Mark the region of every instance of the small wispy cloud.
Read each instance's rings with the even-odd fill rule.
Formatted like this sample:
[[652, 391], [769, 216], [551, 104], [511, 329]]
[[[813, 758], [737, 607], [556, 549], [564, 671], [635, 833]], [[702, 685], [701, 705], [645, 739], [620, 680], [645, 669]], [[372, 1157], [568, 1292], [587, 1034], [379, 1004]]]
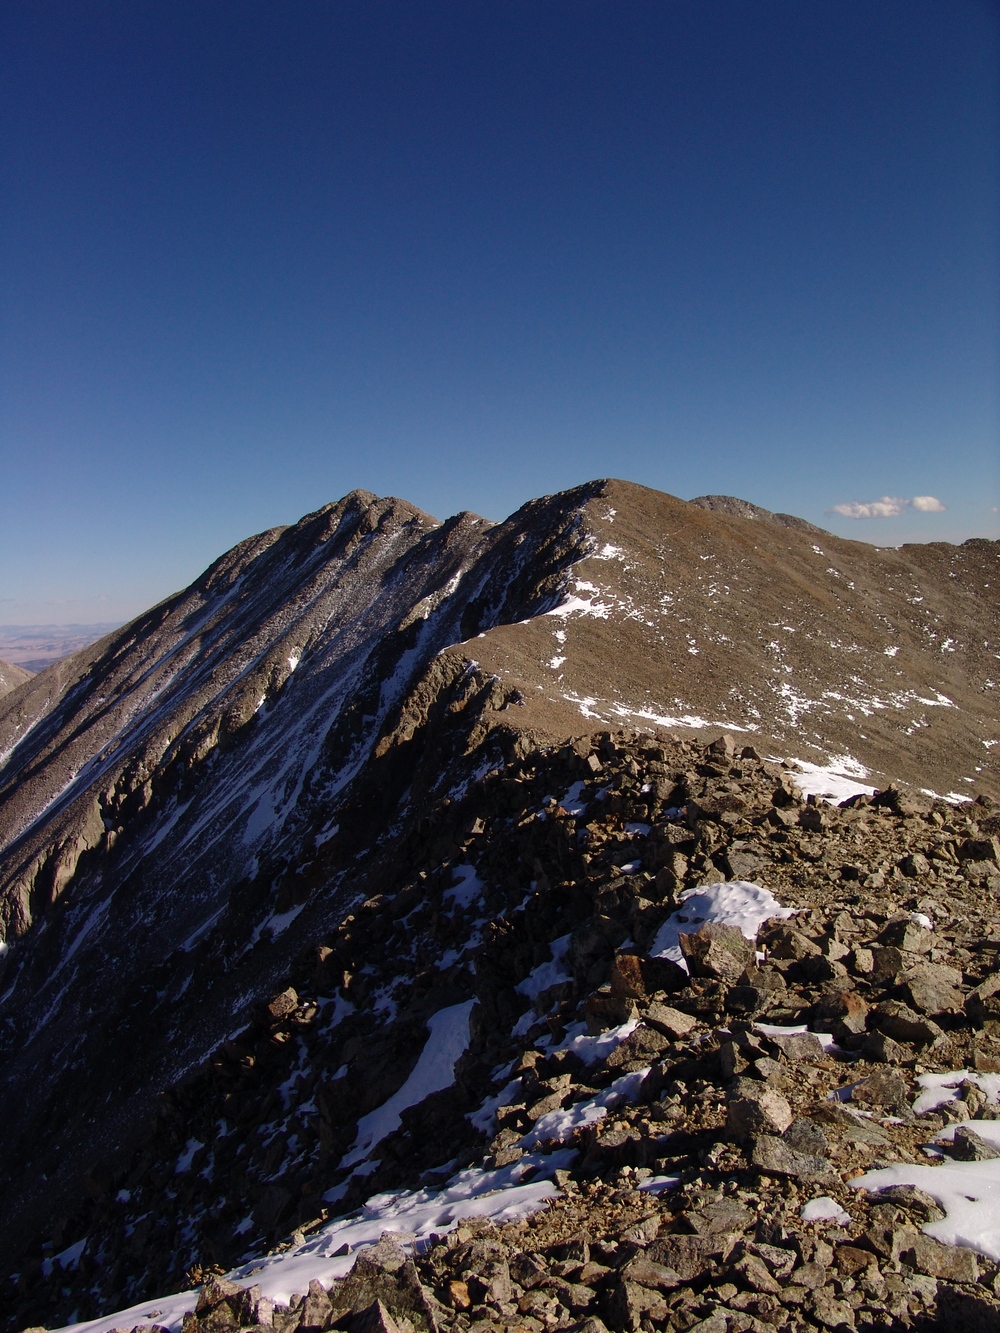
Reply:
[[917, 496], [910, 498], [883, 496], [879, 500], [867, 502], [856, 501], [834, 505], [825, 512], [853, 519], [869, 519], [890, 518], [898, 516], [905, 510], [911, 508], [919, 512], [930, 513], [946, 512], [946, 506], [934, 496]]

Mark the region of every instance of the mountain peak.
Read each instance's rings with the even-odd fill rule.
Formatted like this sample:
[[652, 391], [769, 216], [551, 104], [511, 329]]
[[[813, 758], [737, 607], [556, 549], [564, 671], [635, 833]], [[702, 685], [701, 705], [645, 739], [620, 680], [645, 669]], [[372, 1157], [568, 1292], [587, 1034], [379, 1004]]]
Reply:
[[[553, 952], [588, 918], [597, 884], [614, 941], [570, 976], [580, 1005], [611, 956], [659, 913], [659, 897], [780, 866], [790, 838], [788, 890], [805, 865], [820, 865], [826, 894], [849, 859], [854, 815], [839, 816], [835, 866], [818, 845], [830, 823], [814, 799], [879, 798], [904, 822], [917, 809], [941, 829], [957, 802], [1000, 795], [994, 693], [1000, 543], [882, 549], [841, 539], [733, 500], [690, 503], [631, 483], [602, 479], [527, 503], [501, 524], [463, 513], [441, 524], [407, 502], [357, 491], [299, 521], [240, 542], [188, 588], [0, 700], [0, 913], [6, 944], [0, 1035], [0, 1166], [7, 1181], [0, 1236], [12, 1257], [74, 1210], [76, 1182], [102, 1161], [109, 1179], [131, 1179], [164, 1086], [181, 1107], [189, 1071], [219, 1064], [221, 1081], [264, 1078], [273, 1057], [287, 1091], [299, 1076], [273, 1053], [293, 1039], [259, 1008], [282, 1000], [298, 967], [321, 999], [286, 1009], [332, 1020], [348, 1002], [367, 1015], [333, 1065], [364, 1067], [364, 1090], [314, 1087], [319, 1128], [298, 1135], [314, 1176], [294, 1176], [299, 1199], [350, 1150], [357, 1119], [391, 1100], [414, 1068], [434, 1014], [456, 1012], [476, 994], [505, 1034], [519, 1020], [507, 985], [490, 977], [568, 986]], [[438, 946], [454, 918], [486, 952], [427, 952], [402, 923], [423, 903]], [[480, 922], [465, 870], [483, 826], [491, 832], [477, 869], [497, 890]], [[295, 1210], [278, 1187], [253, 1205], [267, 1234]], [[923, 843], [883, 845], [876, 818], [864, 856], [926, 857]], [[984, 816], [982, 838], [964, 814], [962, 835], [987, 865], [994, 835]], [[381, 974], [399, 954], [407, 983], [397, 996]], [[256, 1108], [270, 1116], [286, 1096], [269, 1085]], [[522, 939], [517, 915], [540, 895]], [[232, 1258], [234, 1218], [219, 1252]]]

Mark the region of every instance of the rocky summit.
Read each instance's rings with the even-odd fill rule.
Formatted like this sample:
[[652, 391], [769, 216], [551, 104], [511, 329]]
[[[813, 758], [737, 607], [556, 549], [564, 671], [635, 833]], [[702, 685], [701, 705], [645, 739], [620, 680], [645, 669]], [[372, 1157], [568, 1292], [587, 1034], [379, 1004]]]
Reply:
[[874, 549], [725, 496], [685, 502], [623, 482], [602, 481], [529, 503], [501, 525], [464, 513], [442, 524], [409, 505], [362, 492], [233, 548], [191, 586], [115, 633], [15, 686], [0, 702], [0, 917], [5, 937], [0, 1018], [2, 1297], [5, 1327], [237, 1331], [691, 1330], [1000, 1327], [1000, 861], [998, 542]]

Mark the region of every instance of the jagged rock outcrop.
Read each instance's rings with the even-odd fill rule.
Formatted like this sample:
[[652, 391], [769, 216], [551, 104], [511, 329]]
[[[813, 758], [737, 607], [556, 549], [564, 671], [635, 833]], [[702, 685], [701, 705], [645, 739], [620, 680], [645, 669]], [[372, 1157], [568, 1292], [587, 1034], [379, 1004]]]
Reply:
[[[268, 1070], [283, 1026], [261, 1036], [269, 1055], [239, 1046], [263, 999], [284, 992], [303, 950], [334, 949], [324, 985], [370, 999], [385, 948], [390, 965], [409, 938], [365, 937], [360, 925], [388, 910], [390, 892], [431, 918], [440, 917], [448, 867], [508, 798], [518, 804], [517, 765], [543, 744], [583, 781], [593, 728], [606, 724], [716, 735], [722, 722], [733, 734], [719, 774], [740, 750], [829, 761], [891, 792], [901, 818], [932, 803], [888, 779], [945, 792], [996, 794], [997, 542], [884, 550], [681, 501], [622, 482], [597, 482], [529, 504], [501, 525], [465, 513], [442, 524], [404, 503], [357, 492], [294, 525], [244, 541], [187, 590], [21, 686], [0, 704], [0, 913], [7, 944], [0, 1015], [0, 1166], [7, 1180], [0, 1229], [7, 1252], [73, 1214], [84, 1176], [97, 1197], [142, 1147], [161, 1091], [177, 1082], [232, 1040], [236, 1067]], [[703, 875], [745, 877], [786, 864], [745, 834], [739, 847], [719, 833], [741, 827], [740, 792], [701, 791], [694, 753], [691, 781], [673, 797], [682, 759], [652, 776], [654, 799], [612, 794], [608, 808], [688, 806], [698, 837], [663, 835], [648, 926], [674, 889]], [[380, 1044], [386, 1010], [372, 1010], [351, 1060], [369, 1055], [361, 1098], [327, 1103], [327, 1163], [364, 1108], [387, 1092], [375, 1068], [399, 1084], [415, 1058], [427, 1013], [475, 993], [464, 955], [439, 968], [447, 925], [433, 919], [413, 963], [422, 988], [388, 1046]], [[554, 918], [569, 909], [593, 916], [590, 879], [576, 858], [605, 856], [606, 830], [555, 823], [540, 832], [531, 820], [535, 849], [504, 870], [492, 920], [501, 924], [534, 884]], [[891, 875], [907, 855], [973, 884], [990, 883], [989, 857], [963, 853], [975, 832], [943, 838], [889, 846], [857, 879]], [[815, 806], [800, 819], [790, 771], [766, 806], [778, 845], [791, 807], [798, 869], [825, 864], [826, 816]], [[317, 1182], [307, 1171], [289, 1192], [282, 1163], [237, 1178], [270, 1202], [254, 1201], [265, 1239], [292, 1218], [299, 1197], [315, 1202]], [[616, 925], [580, 953], [578, 987], [628, 938]], [[909, 997], [956, 992], [955, 978], [928, 972], [907, 976]], [[231, 1257], [228, 1213], [202, 1255]], [[462, 804], [485, 780], [496, 809]], [[911, 1031], [897, 1013], [884, 1042]], [[490, 933], [475, 968], [494, 966]], [[536, 923], [540, 946], [552, 939], [548, 915]], [[746, 991], [768, 990], [748, 974]]]

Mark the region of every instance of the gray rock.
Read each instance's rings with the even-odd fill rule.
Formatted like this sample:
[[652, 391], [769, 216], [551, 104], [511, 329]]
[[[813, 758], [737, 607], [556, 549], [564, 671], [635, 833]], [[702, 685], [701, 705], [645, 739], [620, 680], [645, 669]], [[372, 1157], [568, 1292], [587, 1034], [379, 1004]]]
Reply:
[[866, 1034], [860, 1053], [869, 1063], [888, 1064], [898, 1064], [908, 1058], [911, 1053], [902, 1045], [891, 1038], [880, 1032]]
[[951, 1156], [962, 1161], [985, 1161], [1000, 1158], [1000, 1149], [991, 1144], [967, 1125], [960, 1125], [955, 1129], [950, 1148]]
[[785, 1142], [798, 1151], [812, 1156], [827, 1156], [830, 1150], [830, 1143], [820, 1126], [810, 1119], [799, 1117], [793, 1121], [783, 1135]]
[[735, 983], [747, 967], [753, 965], [756, 956], [754, 942], [746, 938], [738, 928], [707, 921], [696, 933], [680, 935], [680, 946], [692, 976]]
[[899, 1001], [889, 1000], [881, 1002], [869, 1016], [869, 1028], [881, 1032], [897, 1041], [911, 1043], [918, 1046], [928, 1045], [942, 1035], [942, 1028], [929, 1018], [921, 1015]]
[[920, 1272], [936, 1278], [965, 1283], [977, 1283], [979, 1276], [979, 1269], [975, 1252], [962, 1246], [945, 1245], [919, 1232], [907, 1250], [903, 1251], [902, 1258], [909, 1259]]
[[906, 986], [913, 1009], [925, 1014], [935, 1014], [960, 1011], [963, 1007], [964, 997], [961, 987], [963, 979], [962, 973], [956, 969], [945, 965], [923, 962], [909, 968], [903, 973], [902, 982]]
[[755, 1083], [741, 1078], [727, 1107], [727, 1134], [738, 1142], [746, 1142], [757, 1134], [782, 1134], [793, 1121], [793, 1114], [788, 1101], [778, 1092], [764, 1083]]
[[711, 1269], [714, 1260], [727, 1257], [738, 1238], [738, 1233], [726, 1231], [707, 1235], [691, 1235], [673, 1234], [661, 1237], [651, 1243], [645, 1253], [649, 1260], [677, 1273], [683, 1283], [693, 1282]]
[[887, 1187], [872, 1194], [872, 1203], [878, 1205], [886, 1203], [902, 1209], [915, 1215], [925, 1222], [939, 1221], [945, 1215], [931, 1195], [913, 1185], [896, 1185]]
[[771, 1039], [780, 1049], [789, 1061], [794, 1062], [802, 1061], [813, 1062], [826, 1058], [822, 1044], [814, 1033], [807, 1033], [774, 1034]]
[[760, 1134], [751, 1142], [749, 1155], [750, 1165], [767, 1174], [790, 1177], [808, 1182], [829, 1178], [831, 1173], [825, 1158], [809, 1153], [800, 1152], [783, 1139], [774, 1135]]

